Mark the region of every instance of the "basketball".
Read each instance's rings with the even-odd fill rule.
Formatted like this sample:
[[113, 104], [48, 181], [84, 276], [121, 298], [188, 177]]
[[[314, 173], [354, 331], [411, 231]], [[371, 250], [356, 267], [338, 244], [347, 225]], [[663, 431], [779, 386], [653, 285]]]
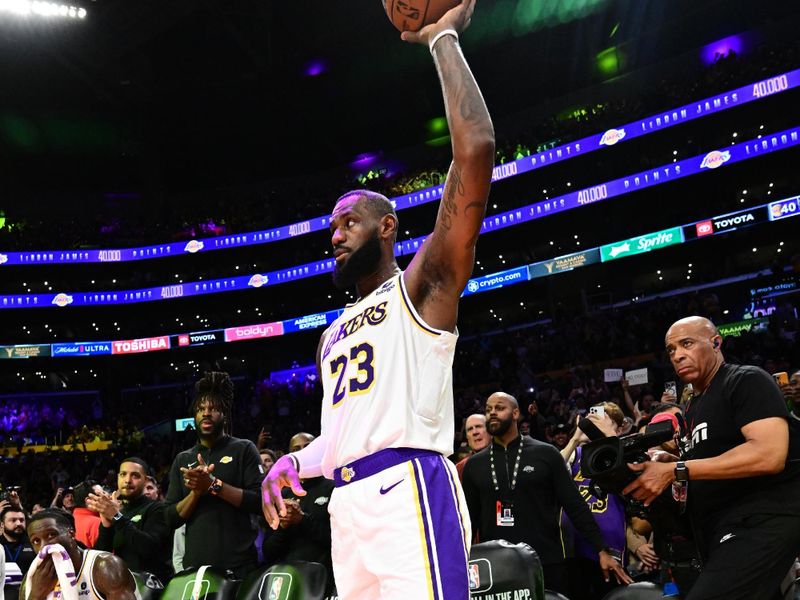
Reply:
[[382, 0], [387, 16], [395, 27], [400, 31], [417, 31], [426, 25], [436, 22], [450, 9], [460, 4], [462, 0]]

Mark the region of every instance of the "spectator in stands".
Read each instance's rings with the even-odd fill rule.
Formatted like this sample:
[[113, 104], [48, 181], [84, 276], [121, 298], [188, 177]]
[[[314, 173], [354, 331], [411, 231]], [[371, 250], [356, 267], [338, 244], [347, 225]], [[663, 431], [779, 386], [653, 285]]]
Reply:
[[62, 508], [71, 514], [75, 507], [74, 498], [74, 491], [72, 487], [59, 487], [56, 491], [49, 508]]
[[[20, 506], [7, 506], [0, 513], [0, 519], [2, 523], [2, 535], [0, 535], [0, 542], [3, 546], [7, 571], [10, 563], [15, 563], [24, 577], [36, 555], [28, 540], [25, 527], [26, 521], [25, 513]], [[7, 600], [16, 600], [18, 588], [10, 588], [6, 590]]]
[[[585, 501], [600, 529], [612, 555], [625, 566], [626, 562], [626, 522], [625, 505], [623, 499], [614, 493], [601, 498], [597, 497], [592, 488], [592, 481], [584, 477], [581, 471], [582, 446], [590, 440], [578, 426], [580, 416], [576, 421], [575, 432], [561, 453], [571, 471], [572, 476], [581, 496]], [[569, 518], [565, 515], [562, 524], [573, 540], [574, 556], [567, 561], [572, 589], [570, 596], [571, 600], [590, 600], [603, 597], [616, 586], [613, 582], [606, 582], [600, 577], [601, 572], [597, 567], [598, 555], [589, 542], [575, 528]], [[594, 405], [602, 409], [602, 415], [590, 411], [587, 417], [606, 437], [617, 436], [624, 420], [624, 416], [619, 406], [611, 402]]]
[[277, 459], [275, 452], [273, 450], [266, 448], [260, 448], [259, 453], [260, 457], [264, 470], [268, 473], [270, 469]]
[[489, 436], [486, 430], [486, 416], [483, 414], [471, 414], [465, 421], [464, 429], [466, 439], [470, 452], [468, 456], [459, 460], [455, 466], [460, 478], [462, 475], [464, 466], [470, 456], [486, 447], [489, 443]]
[[172, 535], [165, 518], [165, 504], [147, 497], [144, 492], [150, 468], [142, 458], [130, 457], [122, 461], [119, 468], [117, 491], [111, 495], [101, 490], [88, 497], [87, 504], [98, 512], [102, 521], [95, 549], [110, 551], [124, 560], [131, 570], [152, 573], [164, 584], [172, 575], [170, 556], [172, 545]]
[[697, 535], [697, 542], [704, 560], [703, 570], [689, 595], [690, 600], [724, 597], [771, 598], [777, 595], [781, 582], [800, 551], [800, 460], [787, 460], [789, 448], [788, 411], [782, 395], [770, 376], [759, 368], [727, 364], [722, 354], [722, 338], [713, 323], [703, 317], [687, 317], [676, 322], [666, 331], [665, 344], [676, 373], [685, 382], [692, 383], [696, 395], [685, 411], [691, 438], [687, 460], [674, 463], [647, 462], [632, 466], [641, 474], [623, 491], [648, 505], [676, 481], [689, 483], [688, 507]]
[[[285, 517], [280, 517], [280, 527], [266, 538], [263, 547], [263, 555], [267, 565], [285, 561], [298, 560], [317, 562], [323, 564], [328, 572], [328, 583], [333, 584], [333, 575], [331, 559], [331, 539], [330, 516], [328, 512], [328, 504], [334, 489], [333, 481], [320, 477], [300, 480], [307, 494], [299, 498], [288, 487], [282, 490], [287, 511]], [[309, 433], [298, 433], [290, 440], [290, 452], [296, 452], [308, 445], [315, 437]]]
[[161, 493], [161, 489], [156, 480], [152, 475], [147, 475], [145, 479], [144, 496], [152, 500], [156, 501], [158, 500], [163, 501], [163, 494]]
[[174, 529], [186, 522], [185, 551], [182, 562], [183, 568], [194, 568], [208, 564], [231, 571], [234, 577], [242, 578], [257, 565], [254, 544], [256, 532], [249, 517], [261, 513], [260, 485], [265, 471], [252, 441], [236, 438], [230, 435], [234, 387], [227, 373], [210, 372], [197, 382], [192, 407], [198, 440], [195, 446], [178, 454], [172, 464], [166, 502], [168, 506], [166, 514], [167, 521]]
[[790, 443], [789, 456], [797, 458], [800, 457], [800, 369], [791, 375], [788, 385], [784, 384], [779, 384], [787, 405], [790, 410]]
[[101, 519], [97, 511], [88, 507], [86, 502], [89, 494], [102, 492], [102, 488], [93, 480], [86, 480], [75, 486], [74, 491], [75, 508], [72, 512], [75, 523], [75, 538], [87, 548], [94, 548], [99, 532]]
[[570, 428], [564, 423], [559, 423], [553, 428], [552, 443], [559, 451], [562, 451], [568, 444], [570, 437]]
[[619, 582], [630, 583], [630, 579], [609, 552], [600, 530], [574, 484], [558, 451], [551, 445], [520, 436], [517, 428], [520, 412], [515, 397], [497, 391], [486, 402], [487, 430], [494, 438], [487, 448], [473, 456], [464, 467], [463, 485], [473, 529], [480, 541], [504, 539], [513, 543], [524, 542], [535, 548], [543, 564], [545, 588], [569, 595], [564, 549], [561, 540], [560, 515], [562, 507], [599, 556], [600, 567], [607, 578], [612, 570]]
[[46, 554], [41, 562], [37, 562], [28, 580], [23, 580], [20, 597], [30, 600], [44, 600], [48, 598], [69, 597], [58, 590], [63, 578], [75, 578], [76, 597], [81, 597], [81, 591], [90, 599], [97, 598], [106, 598], [110, 600], [135, 600], [137, 597], [135, 580], [122, 559], [109, 553], [92, 550], [83, 550], [76, 542], [74, 535], [74, 521], [68, 512], [57, 509], [47, 509], [32, 517], [27, 527], [33, 549], [38, 552], [49, 545], [61, 545], [69, 556], [66, 562], [60, 555], [58, 561], [54, 560], [52, 554]]
[[532, 399], [527, 409], [530, 416], [528, 421], [529, 425], [529, 436], [540, 441], [546, 441], [546, 419], [540, 414], [538, 404], [536, 399]]

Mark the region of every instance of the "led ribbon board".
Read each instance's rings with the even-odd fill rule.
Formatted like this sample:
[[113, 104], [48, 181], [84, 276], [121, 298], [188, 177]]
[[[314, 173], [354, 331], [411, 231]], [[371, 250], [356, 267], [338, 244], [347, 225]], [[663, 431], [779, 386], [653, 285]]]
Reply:
[[[482, 233], [487, 233], [528, 222], [544, 217], [672, 181], [795, 146], [800, 142], [800, 125], [780, 132], [666, 165], [619, 178], [596, 186], [575, 191], [551, 200], [542, 201], [485, 218], [482, 224]], [[257, 274], [132, 290], [38, 294], [0, 295], [0, 309], [53, 307], [115, 305], [147, 302], [256, 288], [284, 283], [331, 272], [336, 261], [331, 258], [264, 274]], [[425, 238], [420, 237], [395, 244], [395, 253], [399, 256], [416, 253]]]
[[[46, 344], [21, 344], [9, 346], [0, 346], [0, 358], [27, 358], [35, 356], [50, 356], [52, 346], [52, 356], [87, 356], [101, 354], [129, 354], [196, 345], [260, 339], [328, 326], [343, 313], [342, 309], [329, 311], [271, 323], [241, 326], [200, 332], [117, 341]], [[466, 296], [551, 275], [573, 270], [580, 267], [600, 262], [604, 248], [609, 255], [611, 248], [620, 246], [621, 242], [594, 248], [472, 279], [468, 283], [462, 295]], [[701, 239], [695, 235], [698, 225], [707, 221], [723, 220], [733, 215], [749, 212], [759, 216], [752, 220], [748, 220], [740, 226], [745, 227], [770, 221], [766, 217], [787, 204], [800, 204], [800, 195], [726, 215], [644, 235], [632, 239], [651, 239], [667, 232], [685, 241]], [[674, 245], [673, 243], [663, 243], [650, 250], [655, 250]], [[733, 231], [738, 228], [725, 228], [720, 233]], [[628, 252], [624, 256], [632, 256], [634, 252]], [[799, 210], [787, 216], [800, 214]]]
[[[643, 136], [789, 90], [800, 86], [800, 68], [792, 71], [694, 102], [563, 145], [511, 162], [496, 166], [493, 171], [493, 182], [505, 179]], [[304, 221], [267, 230], [180, 242], [122, 249], [76, 250], [49, 250], [0, 253], [0, 265], [31, 265], [122, 262], [153, 259], [272, 243], [326, 229], [329, 225], [328, 214]], [[443, 186], [437, 186], [393, 198], [392, 202], [398, 211], [437, 200], [441, 197]]]

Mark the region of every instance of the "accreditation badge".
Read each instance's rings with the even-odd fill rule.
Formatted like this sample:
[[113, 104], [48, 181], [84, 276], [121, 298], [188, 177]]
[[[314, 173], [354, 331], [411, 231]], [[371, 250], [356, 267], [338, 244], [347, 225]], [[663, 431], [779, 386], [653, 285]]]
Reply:
[[496, 524], [500, 527], [510, 527], [514, 526], [513, 502], [498, 501], [496, 503]]

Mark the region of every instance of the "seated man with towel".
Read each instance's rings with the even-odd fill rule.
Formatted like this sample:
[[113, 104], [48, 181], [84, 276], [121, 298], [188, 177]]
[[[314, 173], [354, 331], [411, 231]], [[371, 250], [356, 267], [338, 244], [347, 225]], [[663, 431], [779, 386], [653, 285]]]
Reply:
[[30, 542], [37, 555], [30, 566], [20, 592], [21, 600], [139, 600], [134, 579], [123, 560], [109, 553], [93, 550], [83, 550], [76, 544], [74, 522], [70, 514], [60, 509], [47, 509], [33, 515], [28, 522], [27, 530]]

